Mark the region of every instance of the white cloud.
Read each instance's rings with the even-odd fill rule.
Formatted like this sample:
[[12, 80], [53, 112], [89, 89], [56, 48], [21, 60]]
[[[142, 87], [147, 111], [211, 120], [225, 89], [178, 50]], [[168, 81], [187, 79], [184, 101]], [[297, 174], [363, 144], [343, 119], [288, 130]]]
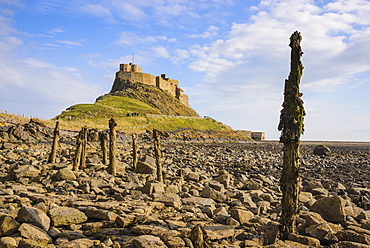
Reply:
[[55, 42], [67, 45], [77, 46], [81, 46], [81, 43], [79, 42], [74, 41], [62, 40], [58, 40]]
[[168, 50], [166, 50], [168, 49], [162, 46], [155, 46], [157, 47], [153, 47], [153, 50], [155, 54], [159, 57], [166, 58], [170, 58], [170, 55]]
[[119, 33], [119, 39], [114, 42], [114, 44], [123, 46], [127, 45], [131, 46], [140, 44], [151, 43], [164, 42], [162, 41], [169, 42], [176, 42], [176, 38], [168, 38], [165, 36], [142, 36], [144, 37], [139, 36], [134, 33], [126, 31]]
[[213, 25], [212, 25], [208, 27], [207, 31], [203, 32], [205, 33], [199, 34], [195, 34], [189, 36], [192, 38], [212, 38], [217, 35], [218, 27], [217, 27]]
[[90, 4], [86, 5], [79, 7], [79, 9], [94, 16], [108, 18], [108, 20], [113, 21], [113, 16], [109, 8], [103, 6], [98, 4]]

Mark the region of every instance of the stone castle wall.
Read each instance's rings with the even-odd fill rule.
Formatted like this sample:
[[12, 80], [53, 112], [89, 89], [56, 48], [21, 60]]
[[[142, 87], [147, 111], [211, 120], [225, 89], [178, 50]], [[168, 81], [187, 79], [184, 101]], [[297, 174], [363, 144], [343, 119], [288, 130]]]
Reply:
[[156, 76], [146, 73], [142, 73], [142, 69], [136, 65], [129, 63], [131, 64], [120, 64], [120, 70], [116, 74], [115, 80], [111, 90], [111, 92], [120, 91], [130, 88], [133, 83], [140, 83], [148, 85], [155, 86], [169, 93], [184, 104], [189, 105], [188, 96], [184, 94], [182, 89], [178, 87], [178, 81], [168, 78], [167, 79], [165, 73], [160, 76]]

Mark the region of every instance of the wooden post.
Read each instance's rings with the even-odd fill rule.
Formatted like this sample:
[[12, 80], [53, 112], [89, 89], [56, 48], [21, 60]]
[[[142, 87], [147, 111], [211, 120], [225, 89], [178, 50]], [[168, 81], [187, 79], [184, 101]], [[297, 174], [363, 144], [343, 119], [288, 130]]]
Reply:
[[109, 127], [110, 131], [109, 136], [109, 162], [107, 170], [109, 174], [113, 175], [114, 177], [116, 174], [116, 169], [117, 165], [116, 156], [116, 127], [117, 125], [114, 119], [112, 117], [109, 121]]
[[86, 157], [87, 141], [87, 127], [85, 126], [86, 127], [82, 128], [81, 151], [81, 157], [80, 162], [79, 169], [82, 169], [86, 167]]
[[298, 207], [299, 202], [298, 199], [300, 190], [299, 187], [299, 161], [300, 151], [299, 147], [300, 143], [300, 136], [304, 130], [303, 119], [304, 121], [305, 112], [301, 98], [302, 94], [299, 91], [300, 80], [302, 75], [303, 67], [300, 59], [303, 53], [300, 46], [302, 38], [299, 32], [295, 31], [290, 38], [291, 56], [291, 67], [289, 77], [285, 82], [283, 109], [281, 110], [280, 121], [278, 128], [279, 131], [282, 131], [280, 138], [280, 142], [284, 144], [283, 153], [283, 167], [280, 184], [283, 196], [282, 197], [282, 213], [280, 223], [281, 238], [284, 240], [288, 239], [289, 233], [296, 233], [296, 219], [299, 212]]
[[132, 139], [133, 155], [133, 171], [135, 171], [137, 167], [138, 160], [137, 149], [137, 144], [136, 142], [137, 136], [136, 134], [132, 134]]
[[108, 141], [109, 137], [107, 132], [101, 131], [99, 134], [100, 143], [102, 152], [102, 161], [104, 165], [108, 165]]
[[74, 171], [78, 171], [80, 165], [81, 157], [82, 148], [83, 130], [81, 130], [78, 135], [76, 139], [76, 146], [75, 157], [73, 163], [73, 169]]
[[157, 180], [162, 183], [163, 183], [163, 174], [161, 160], [160, 144], [160, 140], [158, 132], [158, 130], [154, 129], [153, 129], [154, 147], [156, 160], [157, 174]]
[[56, 125], [55, 126], [52, 146], [52, 149], [48, 159], [48, 163], [55, 163], [56, 153], [59, 140], [59, 122], [57, 117]]

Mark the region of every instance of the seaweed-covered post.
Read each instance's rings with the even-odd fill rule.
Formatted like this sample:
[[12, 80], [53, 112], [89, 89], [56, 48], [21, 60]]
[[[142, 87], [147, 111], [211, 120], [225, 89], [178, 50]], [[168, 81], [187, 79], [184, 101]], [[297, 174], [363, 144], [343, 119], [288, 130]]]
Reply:
[[101, 145], [102, 155], [102, 161], [104, 165], [107, 165], [108, 163], [108, 141], [109, 137], [107, 132], [102, 131], [99, 133], [100, 147]]
[[53, 135], [53, 138], [52, 149], [48, 159], [48, 163], [55, 163], [56, 156], [56, 152], [59, 140], [59, 124], [58, 117], [57, 119]]
[[160, 140], [158, 132], [158, 130], [154, 129], [153, 129], [154, 147], [156, 160], [157, 174], [157, 178], [158, 182], [164, 183], [163, 182], [163, 174], [161, 160], [160, 144]]
[[137, 144], [136, 140], [137, 138], [136, 134], [132, 134], [132, 140], [133, 156], [133, 170], [135, 171], [137, 167], [138, 160], [137, 151]]
[[285, 240], [288, 238], [289, 233], [296, 233], [296, 218], [298, 214], [299, 178], [299, 160], [300, 152], [299, 148], [300, 140], [300, 136], [304, 130], [304, 126], [303, 122], [305, 113], [301, 96], [303, 95], [299, 91], [300, 80], [302, 75], [303, 67], [300, 59], [303, 53], [300, 46], [300, 43], [302, 39], [301, 34], [296, 30], [290, 37], [291, 56], [290, 73], [288, 79], [285, 80], [284, 97], [284, 101], [282, 107], [278, 129], [281, 132], [280, 141], [284, 145], [283, 150], [283, 169], [280, 183], [283, 196], [282, 199], [282, 213], [280, 223], [281, 238]]
[[83, 130], [81, 130], [77, 136], [76, 141], [76, 147], [75, 156], [73, 162], [73, 171], [78, 171], [80, 165], [82, 149], [83, 137]]
[[112, 117], [109, 121], [109, 130], [110, 128], [109, 137], [109, 162], [107, 170], [109, 174], [113, 175], [114, 177], [116, 174], [117, 161], [116, 158], [116, 128], [117, 124], [113, 118]]

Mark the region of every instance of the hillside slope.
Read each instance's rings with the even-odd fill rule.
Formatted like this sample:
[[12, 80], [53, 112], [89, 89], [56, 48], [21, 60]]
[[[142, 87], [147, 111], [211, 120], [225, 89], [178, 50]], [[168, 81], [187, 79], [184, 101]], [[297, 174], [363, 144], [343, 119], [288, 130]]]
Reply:
[[142, 130], [155, 128], [166, 131], [183, 130], [195, 130], [206, 131], [210, 130], [217, 131], [233, 131], [230, 127], [214, 120], [210, 118], [202, 118], [192, 109], [179, 101], [164, 91], [152, 86], [136, 84], [134, 87], [125, 91], [115, 92], [98, 97], [94, 104], [78, 104], [70, 107], [57, 116], [63, 126], [77, 129], [84, 126], [91, 128], [103, 129], [107, 128], [108, 119], [114, 118], [118, 125], [118, 129], [125, 130]]

